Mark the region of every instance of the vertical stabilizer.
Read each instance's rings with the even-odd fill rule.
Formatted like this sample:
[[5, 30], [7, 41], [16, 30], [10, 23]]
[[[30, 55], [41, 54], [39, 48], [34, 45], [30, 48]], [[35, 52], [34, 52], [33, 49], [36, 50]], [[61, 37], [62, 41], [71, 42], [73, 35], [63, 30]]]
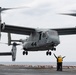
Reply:
[[0, 40], [1, 38], [1, 6], [0, 8]]
[[8, 33], [8, 46], [11, 45], [11, 35], [12, 34]]

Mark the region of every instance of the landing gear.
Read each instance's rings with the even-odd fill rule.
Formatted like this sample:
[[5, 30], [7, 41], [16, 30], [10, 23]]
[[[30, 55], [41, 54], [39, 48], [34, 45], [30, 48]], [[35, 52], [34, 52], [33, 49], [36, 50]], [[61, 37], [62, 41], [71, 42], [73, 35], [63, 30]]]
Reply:
[[28, 55], [28, 52], [27, 51], [23, 51], [23, 55], [26, 55], [24, 54]]
[[47, 50], [46, 55], [51, 55], [52, 53], [48, 51]]
[[55, 45], [52, 41], [51, 45], [51, 49], [52, 51], [56, 51]]
[[50, 50], [55, 51], [56, 51], [56, 48], [53, 48]]
[[49, 52], [49, 56], [50, 55], [53, 53]]

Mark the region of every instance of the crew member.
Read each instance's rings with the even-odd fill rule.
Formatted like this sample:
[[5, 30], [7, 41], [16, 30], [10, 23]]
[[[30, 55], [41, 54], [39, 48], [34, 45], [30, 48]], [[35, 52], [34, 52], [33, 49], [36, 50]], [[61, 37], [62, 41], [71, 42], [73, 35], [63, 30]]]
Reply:
[[62, 66], [63, 58], [66, 58], [64, 57], [66, 56], [62, 57], [60, 54], [58, 57], [54, 54], [54, 55], [57, 60], [57, 71], [62, 71]]

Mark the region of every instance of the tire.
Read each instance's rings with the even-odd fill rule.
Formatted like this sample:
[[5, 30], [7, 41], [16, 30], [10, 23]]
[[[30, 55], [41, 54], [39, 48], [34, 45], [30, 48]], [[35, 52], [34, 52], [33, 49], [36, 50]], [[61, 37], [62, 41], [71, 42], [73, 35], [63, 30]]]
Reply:
[[56, 48], [54, 48], [54, 51], [56, 51]]
[[27, 50], [26, 52], [25, 52], [27, 56], [28, 54]]
[[23, 55], [25, 55], [25, 51], [23, 51]]
[[46, 55], [48, 55], [48, 52], [46, 52]]
[[53, 53], [49, 52], [49, 56], [50, 55]]

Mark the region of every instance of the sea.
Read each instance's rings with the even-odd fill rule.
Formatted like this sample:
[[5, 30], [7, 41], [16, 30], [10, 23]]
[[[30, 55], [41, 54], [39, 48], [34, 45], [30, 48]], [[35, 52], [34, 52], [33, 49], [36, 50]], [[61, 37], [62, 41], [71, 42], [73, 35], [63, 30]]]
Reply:
[[[30, 65], [34, 66], [39, 65], [51, 65], [56, 66], [56, 62], [0, 62], [0, 64], [7, 65]], [[76, 66], [76, 62], [63, 62], [63, 66]]]

